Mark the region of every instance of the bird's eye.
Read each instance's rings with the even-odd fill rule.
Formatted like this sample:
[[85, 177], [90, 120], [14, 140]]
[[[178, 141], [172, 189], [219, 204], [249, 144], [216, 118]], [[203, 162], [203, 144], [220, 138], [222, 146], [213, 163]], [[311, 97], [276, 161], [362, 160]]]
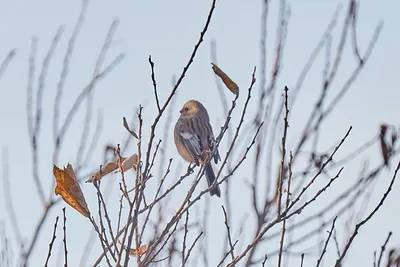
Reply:
[[183, 109], [186, 111], [190, 110], [186, 107]]

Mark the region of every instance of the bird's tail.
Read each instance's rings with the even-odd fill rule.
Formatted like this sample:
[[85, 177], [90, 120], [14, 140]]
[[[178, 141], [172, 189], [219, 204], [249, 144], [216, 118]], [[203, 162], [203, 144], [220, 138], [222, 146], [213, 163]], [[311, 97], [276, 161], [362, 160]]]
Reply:
[[[205, 167], [205, 175], [207, 179], [208, 185], [209, 186], [213, 185], [213, 184], [216, 179], [214, 172], [212, 168], [211, 163], [208, 163]], [[215, 195], [219, 197], [221, 196], [221, 192], [219, 186], [220, 185], [217, 185], [214, 187], [209, 191], [211, 196]]]

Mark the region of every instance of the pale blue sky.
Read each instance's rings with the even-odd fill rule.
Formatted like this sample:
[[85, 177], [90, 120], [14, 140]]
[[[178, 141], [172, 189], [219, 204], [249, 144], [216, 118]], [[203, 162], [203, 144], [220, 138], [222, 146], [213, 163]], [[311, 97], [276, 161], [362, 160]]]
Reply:
[[[144, 118], [147, 128], [156, 111], [154, 103], [148, 58], [150, 53], [156, 65], [156, 77], [161, 99], [165, 99], [171, 88], [172, 76], [180, 74], [189, 57], [203, 27], [211, 1], [91, 1], [72, 57], [69, 77], [66, 83], [61, 110], [63, 119], [79, 91], [90, 81], [96, 58], [110, 24], [115, 17], [120, 19], [113, 46], [106, 59], [106, 63], [122, 52], [126, 53], [126, 59], [96, 87], [94, 106], [95, 110], [102, 109], [104, 115], [103, 130], [98, 145], [121, 143], [126, 132], [121, 125], [122, 116], [129, 117], [139, 104], [144, 105]], [[41, 211], [31, 175], [31, 155], [26, 124], [26, 90], [31, 36], [38, 36], [37, 71], [59, 25], [65, 25], [65, 30], [48, 72], [44, 98], [43, 123], [40, 140], [40, 177], [47, 192], [53, 178], [51, 161], [53, 145], [52, 126], [53, 101], [68, 40], [80, 11], [81, 1], [17, 0], [1, 0], [0, 5], [0, 60], [4, 58], [11, 48], [15, 48], [17, 54], [0, 80], [0, 147], [7, 147], [10, 161], [11, 192], [17, 213], [18, 223], [24, 238], [29, 240]], [[376, 25], [383, 19], [384, 27], [372, 56], [345, 99], [338, 106], [336, 111], [325, 123], [320, 147], [329, 148], [353, 125], [353, 132], [339, 153], [339, 158], [368, 140], [376, 133], [381, 122], [398, 125], [399, 104], [398, 76], [400, 57], [400, 39], [398, 35], [400, 3], [396, 0], [376, 1], [361, 1], [358, 25], [358, 40], [363, 54]], [[253, 66], [260, 68], [260, 53], [259, 49], [261, 1], [218, 0], [209, 30], [192, 66], [178, 91], [172, 122], [178, 118], [178, 108], [187, 100], [193, 98], [203, 102], [209, 111], [214, 129], [218, 128], [224, 116], [221, 108], [210, 63], [210, 40], [216, 39], [219, 66], [230, 75], [244, 91], [250, 82]], [[336, 46], [346, 8], [347, 1], [320, 0], [292, 0], [287, 43], [284, 53], [283, 70], [278, 84], [277, 95], [281, 94], [284, 85], [294, 86], [301, 70], [329, 22], [339, 1], [345, 5], [334, 35], [332, 54], [336, 52]], [[399, 246], [400, 242], [398, 205], [400, 189], [400, 183], [396, 182], [393, 191], [380, 211], [361, 231], [349, 253], [348, 266], [372, 266], [373, 250], [379, 250], [389, 230], [395, 231], [390, 244]], [[290, 124], [288, 150], [294, 149], [295, 141], [313, 104], [319, 93], [324, 61], [320, 56], [305, 82]], [[69, 253], [71, 266], [78, 266], [89, 228], [82, 216], [68, 207]], [[224, 201], [212, 198], [210, 214], [216, 224], [209, 231], [210, 267], [220, 261], [222, 239], [225, 235], [221, 207]], [[234, 176], [233, 191], [235, 208], [232, 215], [233, 229], [237, 229], [244, 211], [248, 210], [249, 190], [243, 185], [251, 174], [246, 165]], [[32, 266], [39, 266], [44, 262], [55, 216], [61, 214], [61, 204], [50, 214], [31, 260]], [[74, 161], [81, 132], [81, 121], [75, 121], [68, 133], [57, 165], [61, 166]], [[356, 64], [348, 44], [338, 76], [330, 92], [330, 98], [337, 92]], [[330, 193], [331, 198], [355, 180], [361, 167], [360, 160], [346, 166], [342, 175]], [[277, 1], [272, 2], [268, 20], [268, 73], [271, 67], [278, 10]], [[391, 178], [393, 171], [382, 174], [369, 203], [367, 212], [379, 201]], [[378, 146], [374, 146], [362, 159], [370, 158], [370, 167], [377, 165], [381, 160]], [[82, 185], [90, 206], [96, 207], [94, 190], [90, 185]], [[175, 158], [173, 174], [179, 161], [171, 136], [166, 156]], [[98, 149], [92, 161], [88, 163], [93, 169], [101, 163], [103, 149]], [[326, 264], [330, 265], [335, 258], [334, 246], [330, 246]], [[251, 220], [245, 238], [238, 248], [244, 248], [251, 236]], [[0, 220], [8, 221], [4, 205], [0, 203]], [[255, 91], [250, 113], [255, 114], [257, 93]], [[164, 116], [157, 137], [162, 139], [165, 120]], [[116, 203], [119, 193], [114, 189], [110, 203]], [[185, 182], [180, 188], [183, 192], [190, 182]], [[52, 264], [56, 264], [57, 253], [53, 253]], [[268, 265], [273, 267], [276, 262], [274, 258]], [[277, 248], [277, 244], [270, 244], [267, 248]], [[331, 199], [328, 194], [321, 202]], [[244, 93], [238, 103], [243, 104]], [[315, 265], [313, 259], [306, 263]], [[9, 223], [6, 230], [11, 234]], [[96, 252], [88, 258], [95, 258]], [[129, 151], [134, 153], [134, 146]], [[234, 122], [238, 120], [237, 113]], [[221, 148], [223, 154], [226, 148]]]

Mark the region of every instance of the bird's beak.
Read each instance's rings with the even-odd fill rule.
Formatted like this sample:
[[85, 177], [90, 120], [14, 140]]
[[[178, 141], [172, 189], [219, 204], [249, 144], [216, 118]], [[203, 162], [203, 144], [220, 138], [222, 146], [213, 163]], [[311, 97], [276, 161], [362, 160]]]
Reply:
[[183, 107], [179, 112], [182, 114], [183, 110]]

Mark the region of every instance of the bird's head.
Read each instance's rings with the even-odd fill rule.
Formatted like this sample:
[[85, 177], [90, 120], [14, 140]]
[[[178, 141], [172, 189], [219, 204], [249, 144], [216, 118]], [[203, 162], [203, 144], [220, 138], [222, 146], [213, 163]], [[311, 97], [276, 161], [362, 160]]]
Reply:
[[180, 111], [181, 115], [181, 117], [189, 117], [196, 116], [201, 114], [205, 114], [208, 119], [208, 115], [206, 110], [204, 106], [199, 102], [195, 100], [190, 100], [186, 102], [183, 107]]

